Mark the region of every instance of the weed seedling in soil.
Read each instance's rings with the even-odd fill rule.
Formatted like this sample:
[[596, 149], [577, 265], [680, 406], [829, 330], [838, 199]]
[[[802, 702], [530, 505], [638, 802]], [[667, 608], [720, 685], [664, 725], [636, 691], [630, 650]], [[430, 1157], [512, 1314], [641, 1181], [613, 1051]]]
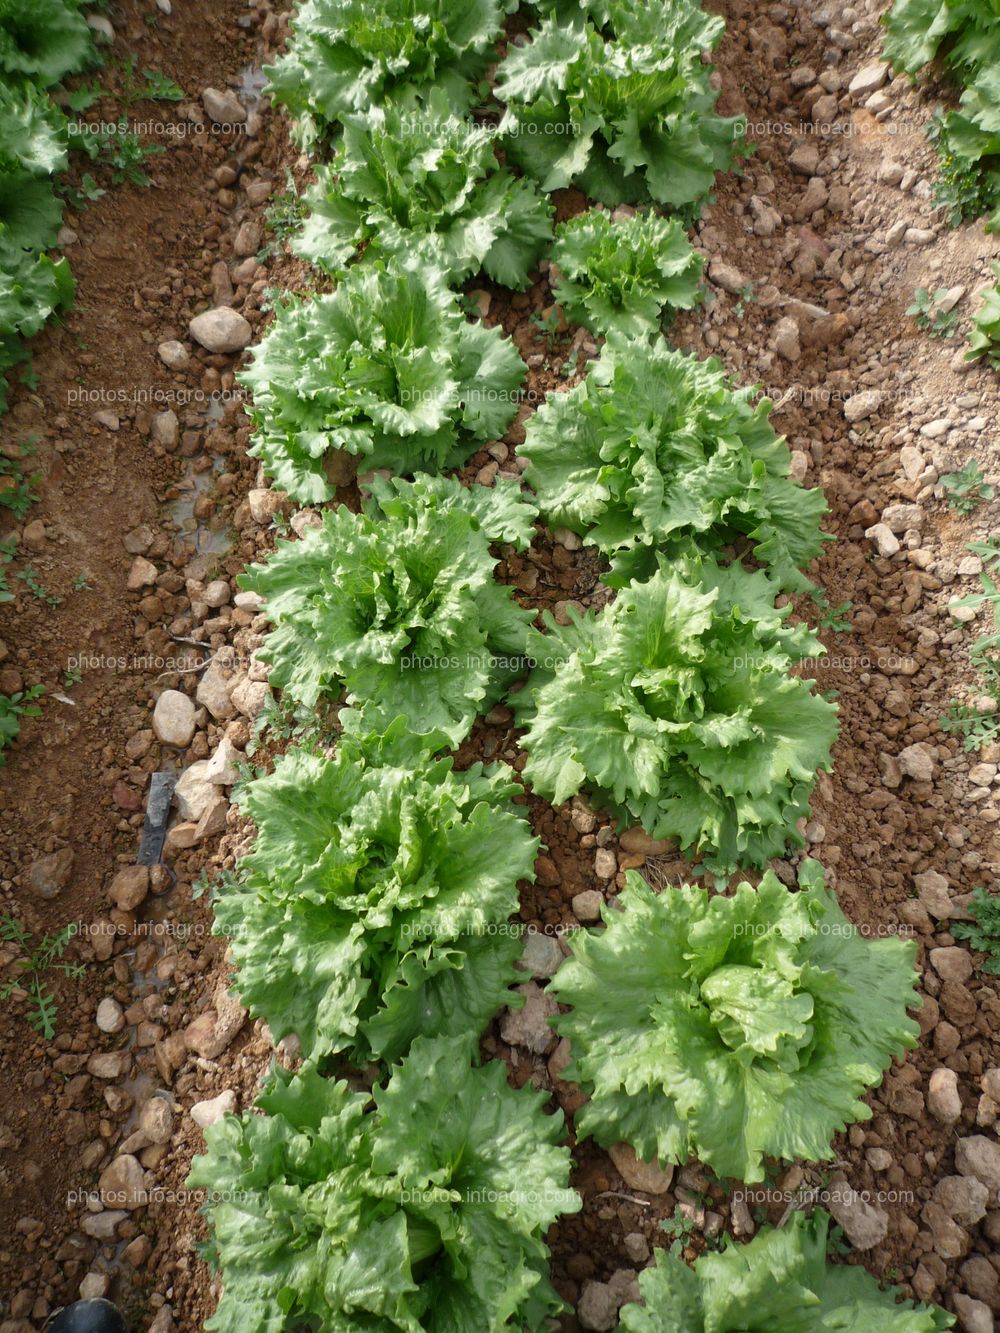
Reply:
[[0, 456], [0, 505], [10, 509], [19, 519], [37, 499], [38, 494], [35, 488], [42, 475], [40, 472], [25, 476], [24, 459], [34, 453], [35, 439], [31, 437], [21, 445], [21, 458], [11, 459]]
[[40, 717], [41, 710], [34, 701], [44, 694], [44, 686], [36, 685], [27, 690], [8, 695], [0, 693], [0, 768], [5, 763], [3, 751], [15, 741], [20, 731], [21, 717]]
[[973, 949], [986, 954], [987, 958], [980, 964], [980, 971], [993, 975], [1000, 975], [1000, 896], [979, 886], [971, 894], [969, 909], [974, 918], [974, 922], [958, 921], [951, 924], [951, 933], [954, 937], [968, 941]]
[[[979, 749], [1000, 735], [1000, 631], [977, 638], [970, 648], [970, 663], [980, 676], [986, 703], [992, 700], [993, 707], [978, 707], [952, 702], [939, 724], [944, 732], [963, 736], [966, 751]], [[978, 610], [986, 603], [990, 606], [995, 624], [996, 611], [1000, 601], [1000, 590], [989, 573], [983, 572], [980, 577], [984, 592], [964, 598], [953, 604], [955, 608], [966, 607]], [[1000, 561], [1000, 539], [995, 538], [986, 542], [969, 544], [968, 549], [981, 557], [987, 567], [995, 569]]]
[[979, 504], [994, 497], [995, 487], [986, 483], [976, 460], [970, 459], [960, 472], [946, 474], [940, 480], [948, 501], [952, 508], [963, 514], [971, 514]]
[[8, 999], [15, 991], [25, 991], [29, 999], [28, 1020], [32, 1028], [49, 1040], [55, 1035], [57, 1010], [55, 998], [44, 979], [44, 974], [51, 969], [68, 977], [77, 978], [83, 975], [84, 966], [63, 960], [63, 956], [75, 933], [74, 925], [70, 924], [54, 932], [47, 932], [35, 946], [31, 948], [31, 935], [11, 914], [5, 913], [0, 918], [0, 941], [15, 945], [21, 956], [16, 960], [20, 965], [19, 975], [0, 987], [0, 1001]]
[[57, 594], [49, 593], [40, 583], [37, 572], [32, 565], [28, 564], [22, 570], [18, 571], [17, 577], [23, 581], [31, 594], [39, 600], [51, 607], [55, 607], [61, 604], [63, 598]]
[[945, 311], [939, 308], [948, 296], [948, 288], [938, 288], [932, 296], [927, 288], [922, 287], [915, 290], [913, 301], [906, 311], [907, 315], [914, 318], [919, 327], [935, 338], [950, 338], [956, 333], [960, 313], [954, 309]]

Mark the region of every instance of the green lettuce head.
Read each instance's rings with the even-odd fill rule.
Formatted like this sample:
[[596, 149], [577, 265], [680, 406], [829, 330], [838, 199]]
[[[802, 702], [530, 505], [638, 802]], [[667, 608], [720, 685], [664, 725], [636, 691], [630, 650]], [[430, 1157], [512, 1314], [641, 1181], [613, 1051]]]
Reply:
[[605, 911], [605, 928], [572, 936], [572, 958], [561, 968], [548, 990], [571, 1010], [553, 1023], [571, 1042], [573, 1062], [564, 1077], [575, 1078], [590, 1096], [575, 1118], [578, 1134], [591, 1134], [603, 1145], [627, 1141], [641, 1158], [679, 1163], [695, 1156], [718, 1174], [754, 1183], [764, 1179], [764, 1158], [816, 1161], [830, 1158], [832, 1138], [849, 1124], [872, 1117], [863, 1093], [879, 1084], [893, 1057], [914, 1046], [919, 1028], [905, 1008], [916, 1003], [915, 944], [897, 939], [868, 940], [845, 919], [816, 862], [806, 861], [799, 892], [787, 888], [769, 871], [757, 887], [742, 882], [731, 897], [713, 896], [701, 886], [683, 886], [656, 894], [639, 874], [629, 871], [619, 910]]

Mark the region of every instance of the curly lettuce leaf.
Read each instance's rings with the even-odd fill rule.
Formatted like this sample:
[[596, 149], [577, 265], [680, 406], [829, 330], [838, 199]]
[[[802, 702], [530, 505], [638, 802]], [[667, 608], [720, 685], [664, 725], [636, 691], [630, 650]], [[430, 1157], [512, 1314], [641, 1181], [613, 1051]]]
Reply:
[[258, 1104], [264, 1113], [228, 1117], [206, 1131], [207, 1152], [195, 1160], [187, 1184], [209, 1190], [210, 1258], [222, 1275], [223, 1293], [217, 1312], [205, 1326], [216, 1333], [276, 1333], [304, 1323], [356, 1333], [377, 1328], [400, 1333], [499, 1333], [514, 1326], [535, 1333], [563, 1306], [547, 1281], [548, 1251], [541, 1236], [560, 1212], [579, 1210], [579, 1197], [568, 1187], [570, 1152], [559, 1145], [563, 1116], [542, 1114], [544, 1094], [508, 1088], [501, 1064], [473, 1069], [464, 1044], [420, 1038], [371, 1103], [368, 1095], [321, 1077], [310, 1064], [294, 1075], [279, 1068]]
[[363, 245], [365, 258], [418, 259], [423, 265], [440, 271], [452, 285], [482, 270], [497, 283], [519, 291], [528, 287], [530, 271], [551, 239], [552, 207], [529, 181], [516, 179], [498, 164], [493, 148], [494, 130], [453, 114], [442, 92], [435, 90], [419, 114], [390, 106], [379, 119], [348, 118], [335, 164], [317, 169], [317, 182], [303, 196], [311, 212], [292, 247], [296, 253], [332, 274], [345, 266]]
[[680, 1257], [659, 1248], [654, 1264], [639, 1275], [642, 1304], [628, 1303], [620, 1309], [621, 1327], [629, 1333], [762, 1333], [870, 1333], [940, 1333], [954, 1325], [954, 1317], [939, 1307], [898, 1300], [898, 1288], [883, 1289], [867, 1271], [859, 1267], [828, 1264], [826, 1257], [829, 1216], [820, 1210], [809, 1216], [796, 1211], [783, 1228], [764, 1227], [747, 1245], [734, 1244], [730, 1238], [722, 1252], [702, 1254], [690, 1268]]
[[59, 82], [66, 76], [87, 67], [94, 59], [92, 33], [77, 5], [67, 0], [0, 0], [0, 71], [9, 79], [14, 78], [45, 88]]
[[298, 8], [288, 49], [272, 66], [265, 67], [272, 101], [285, 105], [297, 121], [297, 139], [304, 147], [330, 135], [350, 115], [371, 117], [394, 103], [419, 115], [422, 102], [437, 88], [455, 113], [464, 115], [471, 107], [475, 83], [485, 72], [500, 32], [502, 9], [497, 0], [308, 0]]
[[308, 529], [300, 541], [280, 543], [268, 561], [250, 568], [242, 583], [265, 598], [264, 610], [276, 627], [261, 654], [273, 664], [269, 680], [302, 706], [313, 708], [322, 694], [339, 695], [342, 689], [370, 732], [382, 731], [400, 714], [417, 735], [441, 732], [456, 746], [468, 734], [477, 712], [490, 708], [520, 671], [537, 633], [529, 628], [533, 615], [514, 604], [510, 589], [494, 583], [495, 558], [490, 551], [491, 533], [528, 534], [532, 507], [515, 498], [516, 482], [500, 487], [491, 503], [453, 480], [394, 481], [392, 492], [381, 486], [361, 515], [342, 507], [324, 512], [322, 525]]
[[739, 119], [719, 117], [714, 109], [717, 95], [709, 84], [710, 68], [702, 64], [702, 51], [713, 49], [722, 35], [724, 21], [703, 11], [693, 0], [671, 0], [653, 9], [622, 5], [617, 12], [615, 40], [606, 40], [582, 14], [563, 22], [553, 16], [545, 17], [526, 46], [512, 46], [497, 72], [497, 94], [507, 107], [501, 127], [507, 156], [549, 191], [575, 184], [595, 200], [609, 205], [655, 201], [675, 209], [698, 209], [709, 194], [717, 171], [727, 169], [740, 148]]
[[599, 335], [619, 334], [638, 337], [655, 333], [674, 311], [691, 309], [701, 298], [702, 257], [694, 251], [677, 219], [667, 220], [649, 212], [616, 221], [600, 210], [591, 210], [558, 226], [551, 258], [558, 275], [553, 284], [553, 295], [570, 321], [584, 324]]
[[335, 495], [327, 473], [334, 450], [366, 456], [371, 467], [406, 473], [461, 464], [480, 442], [501, 435], [516, 413], [525, 366], [511, 341], [496, 327], [490, 329], [466, 321], [439, 273], [409, 262], [352, 268], [333, 293], [283, 306], [240, 380], [252, 393], [256, 438], [250, 452], [261, 459], [277, 485], [301, 503], [318, 503]]
[[707, 868], [722, 875], [741, 865], [760, 865], [803, 839], [797, 828], [819, 769], [828, 769], [836, 727], [836, 708], [811, 692], [810, 683], [789, 674], [796, 663], [823, 650], [806, 625], [785, 625], [788, 609], [774, 606], [778, 588], [765, 572], [749, 573], [738, 565], [725, 568], [692, 553], [662, 564], [650, 581], [631, 584], [605, 609], [560, 628], [548, 617], [549, 634], [536, 653], [537, 665], [524, 689], [510, 697], [520, 724], [528, 727], [521, 743], [528, 756], [523, 774], [539, 794], [559, 804], [583, 788], [624, 821], [631, 817], [656, 838], [677, 838], [682, 848], [698, 852]]
[[454, 773], [451, 758], [434, 760], [400, 718], [382, 738], [345, 732], [332, 759], [294, 749], [278, 759], [272, 773], [252, 779], [240, 792], [239, 803], [258, 828], [253, 849], [242, 859], [237, 885], [219, 894], [216, 904], [217, 931], [229, 937], [237, 974], [234, 985], [247, 1007], [266, 1020], [275, 1038], [297, 1033], [307, 1059], [349, 1049], [355, 1064], [399, 1057], [417, 1035], [449, 1035], [474, 1041], [515, 980], [519, 941], [501, 927], [518, 906], [517, 881], [531, 880], [538, 843], [511, 798], [520, 791], [506, 765]]
[[731, 897], [713, 896], [702, 886], [684, 886], [656, 894], [636, 872], [629, 872], [619, 911], [605, 913], [606, 929], [573, 936], [571, 957], [548, 988], [570, 1011], [553, 1021], [557, 1030], [572, 1041], [573, 1063], [566, 1076], [577, 1079], [591, 1097], [576, 1115], [577, 1130], [605, 1145], [627, 1140], [641, 1158], [682, 1163], [695, 1155], [720, 1175], [757, 1183], [764, 1179], [764, 1158], [828, 1160], [833, 1136], [851, 1123], [872, 1117], [862, 1095], [880, 1082], [893, 1057], [916, 1044], [918, 1025], [905, 1013], [917, 983], [913, 941], [866, 939], [846, 921], [816, 862], [806, 862], [799, 892], [789, 890], [769, 871], [757, 888], [742, 882]]
[[827, 507], [821, 489], [807, 490], [790, 478], [790, 452], [769, 424], [770, 400], [751, 405], [752, 390], [736, 388], [715, 358], [704, 361], [670, 347], [666, 342], [612, 337], [582, 383], [567, 392], [550, 396], [529, 421], [520, 454], [529, 460], [525, 476], [537, 493], [540, 507], [550, 523], [585, 535], [585, 541], [616, 557], [613, 586], [650, 574], [655, 567], [653, 552], [692, 535], [719, 550], [739, 534], [754, 542], [754, 554], [788, 588], [803, 592], [811, 586], [800, 571], [818, 554], [824, 539], [818, 522]]

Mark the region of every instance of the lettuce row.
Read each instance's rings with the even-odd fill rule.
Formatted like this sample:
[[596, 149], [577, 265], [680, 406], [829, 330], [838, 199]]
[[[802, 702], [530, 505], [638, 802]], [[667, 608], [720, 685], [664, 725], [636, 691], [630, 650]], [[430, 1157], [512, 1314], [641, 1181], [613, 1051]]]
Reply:
[[291, 248], [319, 268], [336, 274], [364, 247], [364, 258], [408, 258], [441, 272], [448, 284], [455, 284], [482, 269], [494, 282], [519, 291], [529, 286], [529, 272], [552, 239], [552, 206], [530, 181], [518, 179], [499, 167], [494, 151], [495, 131], [452, 113], [442, 93], [435, 91], [417, 115], [391, 106], [379, 119], [347, 118], [334, 165], [317, 167], [317, 182], [303, 194], [311, 212]]
[[44, 252], [55, 244], [62, 216], [62, 204], [55, 193], [52, 177], [66, 169], [68, 141], [65, 116], [43, 90], [93, 61], [92, 34], [76, 5], [59, 0], [41, 0], [28, 6], [23, 0], [0, 0], [0, 415], [5, 410], [7, 393], [5, 372], [26, 358], [22, 340], [37, 334], [54, 311], [70, 305], [75, 289], [66, 260], [52, 261]]
[[373, 480], [373, 497], [359, 515], [343, 506], [324, 512], [321, 525], [308, 529], [300, 541], [280, 542], [267, 562], [251, 567], [241, 582], [265, 599], [264, 611], [275, 626], [260, 654], [273, 664], [269, 680], [299, 704], [314, 708], [321, 695], [344, 692], [370, 732], [383, 730], [400, 714], [416, 734], [443, 733], [454, 746], [466, 737], [478, 712], [487, 710], [521, 672], [532, 641], [542, 637], [529, 627], [534, 614], [515, 605], [510, 588], [495, 583], [490, 541], [513, 542], [523, 550], [531, 539], [533, 511], [513, 482], [469, 489], [452, 479], [422, 477], [413, 482]]
[[371, 117], [392, 104], [417, 113], [434, 88], [439, 90], [456, 113], [465, 114], [473, 103], [475, 83], [485, 73], [501, 29], [503, 11], [497, 0], [307, 0], [298, 7], [287, 52], [265, 70], [272, 100], [287, 107], [293, 118], [297, 140], [304, 148], [337, 133], [346, 116]]
[[751, 405], [752, 389], [737, 389], [714, 357], [705, 361], [670, 347], [664, 340], [644, 341], [611, 337], [583, 382], [567, 392], [551, 395], [529, 420], [520, 454], [530, 461], [525, 476], [537, 493], [540, 509], [550, 523], [585, 535], [585, 541], [614, 556], [616, 574], [606, 581], [615, 585], [653, 571], [655, 549], [694, 535], [701, 549], [718, 550], [738, 534], [754, 541], [753, 554], [787, 587], [802, 591], [812, 587], [800, 571], [822, 548], [819, 520], [827, 507], [821, 489], [805, 489], [789, 477], [790, 455], [769, 423], [770, 400]]
[[830, 1216], [821, 1210], [807, 1216], [795, 1211], [784, 1228], [765, 1227], [746, 1245], [729, 1244], [719, 1253], [704, 1252], [690, 1268], [681, 1258], [658, 1248], [655, 1263], [638, 1276], [643, 1304], [628, 1303], [620, 1309], [621, 1327], [628, 1333], [723, 1333], [724, 1329], [751, 1333], [869, 1333], [939, 1333], [954, 1326], [955, 1318], [938, 1307], [897, 1300], [898, 1288], [883, 1289], [864, 1268], [826, 1262]]
[[958, 109], [936, 114], [931, 132], [941, 156], [941, 173], [936, 190], [937, 201], [948, 207], [951, 223], [956, 226], [963, 218], [992, 213], [986, 230], [1000, 230], [1000, 44], [1000, 0], [897, 0], [886, 17], [885, 57], [896, 69], [914, 74], [940, 56], [963, 90]]
[[420, 1333], [499, 1333], [505, 1329], [541, 1330], [548, 1316], [564, 1308], [548, 1281], [548, 1251], [541, 1236], [560, 1213], [579, 1211], [580, 1199], [569, 1187], [569, 1148], [557, 1146], [563, 1131], [563, 1115], [542, 1113], [547, 1093], [509, 1088], [501, 1062], [473, 1069], [466, 1043], [419, 1038], [386, 1083], [369, 1093], [351, 1091], [347, 1083], [323, 1079], [310, 1064], [294, 1075], [278, 1068], [258, 1104], [265, 1114], [226, 1118], [206, 1131], [207, 1153], [195, 1160], [188, 1184], [208, 1190], [213, 1233], [207, 1254], [225, 1278], [221, 1302], [205, 1328], [221, 1333], [280, 1333], [292, 1327]]
[[500, 330], [467, 321], [437, 272], [410, 261], [354, 268], [342, 277], [335, 292], [304, 301], [292, 300], [277, 310], [275, 320], [239, 381], [252, 391], [256, 437], [250, 454], [261, 459], [276, 484], [298, 502], [313, 503], [334, 497], [329, 471], [335, 450], [365, 456], [370, 468], [388, 468], [399, 474], [458, 465], [484, 441], [500, 437], [516, 413], [525, 366], [515, 348]]
[[992, 288], [988, 288], [983, 292], [980, 306], [973, 317], [973, 327], [969, 335], [969, 350], [966, 355], [966, 360], [976, 360], [986, 356], [994, 369], [1000, 370], [1000, 263], [993, 263], [992, 269], [996, 282]]
[[702, 886], [683, 886], [656, 894], [637, 872], [628, 872], [618, 911], [605, 911], [605, 929], [574, 935], [571, 958], [560, 970], [548, 990], [571, 1010], [553, 1023], [572, 1042], [573, 1064], [565, 1077], [575, 1077], [591, 1097], [575, 1116], [576, 1129], [605, 1145], [626, 1140], [642, 1158], [682, 1163], [694, 1155], [720, 1175], [755, 1183], [765, 1179], [763, 1158], [827, 1160], [833, 1135], [873, 1113], [861, 1099], [867, 1089], [878, 1084], [894, 1056], [915, 1045], [919, 1027], [905, 1012], [916, 1001], [915, 943], [894, 939], [872, 941], [858, 934], [843, 915], [816, 862], [804, 862], [799, 892], [789, 890], [769, 870], [757, 888], [742, 882], [731, 897], [713, 896]]
[[656, 333], [674, 311], [692, 309], [701, 299], [702, 256], [694, 250], [678, 220], [668, 220], [649, 212], [615, 220], [600, 210], [590, 210], [558, 226], [551, 257], [554, 270], [553, 295], [569, 319], [605, 336], [615, 333], [635, 337]]
[[[253, 1013], [266, 1019], [275, 1040], [296, 1032], [306, 1058], [347, 1050], [354, 1065], [399, 1058], [418, 1034], [474, 1039], [498, 1008], [517, 999], [506, 990], [518, 977], [519, 938], [499, 926], [518, 910], [517, 881], [532, 880], [538, 841], [511, 798], [521, 790], [507, 765], [475, 766], [456, 774], [451, 758], [428, 759], [428, 745], [398, 718], [381, 738], [350, 730], [340, 737], [333, 759], [296, 748], [278, 759], [272, 773], [254, 778], [241, 790], [240, 806], [256, 823], [254, 849], [241, 862], [238, 884], [216, 897], [216, 930], [229, 937], [237, 974], [233, 986]], [[448, 741], [442, 734], [429, 742], [443, 749]]]
[[649, 8], [625, 4], [614, 9], [615, 38], [607, 41], [588, 18], [544, 17], [525, 46], [512, 46], [497, 72], [497, 95], [507, 106], [501, 126], [507, 156], [541, 184], [545, 192], [575, 184], [593, 199], [609, 205], [654, 200], [667, 207], [697, 212], [710, 192], [717, 171], [728, 169], [740, 147], [739, 120], [715, 113], [716, 93], [709, 84], [710, 68], [702, 63], [702, 52], [716, 47], [724, 29], [724, 20], [706, 13], [692, 0], [671, 0]]
[[724, 875], [741, 866], [757, 866], [804, 842], [795, 825], [808, 814], [808, 801], [818, 770], [830, 768], [830, 748], [837, 732], [835, 707], [810, 691], [811, 683], [789, 674], [797, 663], [823, 650], [806, 625], [786, 625], [789, 608], [776, 609], [777, 586], [765, 572], [750, 573], [737, 564], [724, 567], [692, 551], [661, 565], [650, 580], [630, 583], [606, 608], [560, 627], [548, 616], [549, 632], [525, 688], [511, 697], [520, 725], [528, 727], [521, 743], [528, 756], [523, 775], [538, 793], [558, 805], [583, 788], [621, 820], [637, 820], [655, 838], [677, 838], [682, 849], [702, 855], [706, 869]]

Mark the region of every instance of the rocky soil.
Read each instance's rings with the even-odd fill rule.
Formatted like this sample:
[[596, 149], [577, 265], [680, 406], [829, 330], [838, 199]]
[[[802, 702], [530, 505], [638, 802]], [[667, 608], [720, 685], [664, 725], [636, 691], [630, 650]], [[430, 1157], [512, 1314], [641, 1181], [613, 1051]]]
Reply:
[[[249, 76], [282, 39], [282, 23], [267, 3], [192, 11], [160, 1], [154, 17], [129, 3], [109, 11], [118, 45], [182, 84], [184, 103], [133, 108], [133, 114], [188, 127], [150, 167], [154, 188], [113, 190], [68, 222], [66, 245], [80, 286], [76, 311], [37, 342], [38, 388], [17, 391], [13, 435], [37, 435], [43, 496], [19, 527], [14, 571], [30, 562], [43, 586], [65, 600], [51, 607], [13, 578], [0, 690], [42, 682], [68, 701], [50, 700], [0, 772], [3, 906], [35, 933], [74, 922], [81, 978], [58, 980], [59, 1034], [46, 1044], [24, 1022], [25, 998], [8, 1000], [0, 1040], [0, 1333], [40, 1329], [51, 1310], [80, 1294], [112, 1294], [138, 1330], [199, 1329], [214, 1304], [210, 1276], [193, 1249], [204, 1228], [184, 1180], [206, 1124], [251, 1102], [273, 1055], [268, 1035], [227, 993], [224, 942], [211, 937], [211, 906], [194, 886], [232, 866], [250, 836], [228, 798], [269, 690], [258, 650], [266, 624], [234, 576], [273, 542], [273, 519], [300, 532], [315, 516], [292, 512], [245, 455], [250, 432], [233, 376], [243, 347], [260, 335], [267, 287], [299, 287], [305, 277], [263, 225], [268, 199], [304, 170]], [[819, 1199], [843, 1225], [852, 1261], [954, 1310], [967, 1333], [989, 1333], [1000, 1313], [1000, 994], [949, 925], [966, 915], [969, 891], [997, 879], [998, 747], [968, 753], [938, 725], [950, 699], [976, 695], [966, 647], [983, 625], [954, 617], [948, 603], [976, 589], [980, 562], [965, 547], [996, 532], [995, 507], [961, 517], [946, 505], [939, 478], [975, 456], [988, 480], [999, 482], [996, 376], [904, 318], [916, 286], [948, 286], [965, 318], [1000, 246], [977, 225], [949, 231], [932, 205], [933, 153], [921, 132], [933, 100], [879, 66], [878, 4], [818, 8], [725, 2], [729, 31], [719, 59], [724, 111], [745, 113], [758, 148], [741, 175], [724, 179], [695, 236], [708, 261], [711, 304], [674, 325], [673, 340], [766, 387], [804, 482], [825, 488], [835, 538], [815, 571], [833, 606], [851, 601], [850, 630], [824, 632], [829, 654], [809, 673], [839, 695], [842, 731], [832, 777], [822, 776], [804, 834], [835, 882], [845, 912], [864, 931], [910, 933], [920, 944], [922, 1043], [872, 1095], [873, 1119], [843, 1136], [828, 1167], [789, 1166], [762, 1190], [725, 1192], [696, 1165], [666, 1171], [581, 1143], [574, 1178], [586, 1206], [551, 1231], [556, 1286], [574, 1309], [563, 1329], [613, 1329], [666, 1218], [684, 1218], [691, 1255], [727, 1228], [743, 1238], [802, 1200]], [[492, 1024], [482, 1050], [507, 1062], [513, 1083], [542, 1086], [571, 1115], [581, 1094], [560, 1077], [568, 1055], [547, 1025], [554, 1007], [541, 988], [563, 958], [565, 930], [594, 922], [633, 866], [664, 886], [686, 873], [672, 849], [632, 829], [620, 836], [580, 800], [556, 810], [531, 797], [532, 823], [548, 847], [522, 896], [527, 1004]], [[586, 334], [567, 330], [548, 345], [530, 316], [551, 303], [545, 275], [522, 297], [483, 287], [479, 307], [514, 337], [531, 370], [520, 421], [468, 465], [470, 484], [521, 471], [516, 451], [532, 401], [565, 381], [559, 368], [597, 354]], [[598, 564], [571, 534], [541, 535], [531, 550], [500, 565], [524, 604], [555, 611], [599, 603]], [[136, 864], [150, 773], [180, 777], [162, 867]], [[459, 766], [485, 755], [522, 763], [508, 709], [494, 708], [461, 750]], [[584, 203], [568, 191], [557, 199], [563, 217]], [[795, 857], [774, 867], [791, 883]]]

